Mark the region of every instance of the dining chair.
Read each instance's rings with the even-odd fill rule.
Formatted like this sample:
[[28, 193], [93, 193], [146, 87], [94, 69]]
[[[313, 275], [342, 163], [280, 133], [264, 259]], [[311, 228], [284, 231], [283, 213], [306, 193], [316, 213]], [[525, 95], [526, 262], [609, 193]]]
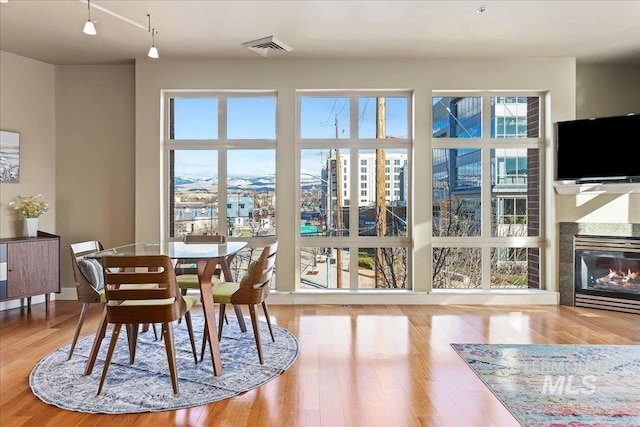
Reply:
[[[101, 303], [105, 304], [104, 278], [100, 261], [96, 259], [88, 258], [84, 255], [94, 252], [104, 250], [102, 243], [96, 240], [91, 240], [70, 244], [70, 250], [73, 274], [76, 285], [77, 297], [78, 301], [82, 303], [82, 307], [68, 356], [68, 361], [72, 357], [88, 310], [91, 304]], [[139, 286], [133, 285], [125, 285], [125, 287], [135, 287], [152, 288], [157, 287], [157, 284], [147, 284]], [[156, 339], [158, 338], [155, 325], [152, 325], [154, 334]]]
[[[183, 295], [186, 295], [189, 289], [199, 289], [199, 281], [197, 271], [197, 263], [195, 260], [181, 259], [176, 262], [176, 279]], [[226, 236], [215, 234], [217, 235], [187, 235], [183, 237], [183, 242], [187, 244], [195, 244], [199, 243], [203, 244], [210, 243], [222, 243], [226, 242]], [[213, 286], [221, 282], [221, 269], [217, 267], [212, 278], [212, 286]], [[230, 263], [236, 255], [229, 257], [228, 263]], [[230, 278], [224, 278], [228, 280]]]
[[73, 274], [76, 285], [77, 297], [78, 301], [82, 303], [82, 307], [67, 360], [71, 359], [82, 328], [86, 313], [91, 304], [101, 303], [105, 304], [104, 280], [102, 272], [102, 267], [99, 261], [94, 259], [85, 258], [84, 255], [93, 252], [103, 250], [103, 246], [100, 241], [93, 240], [70, 244], [70, 250]]
[[[106, 256], [102, 258], [103, 271], [105, 283], [105, 293], [107, 322], [114, 325], [97, 394], [101, 393], [121, 329], [122, 325], [137, 325], [147, 323], [162, 323], [162, 335], [165, 345], [174, 394], [179, 394], [173, 327], [173, 322], [184, 316], [188, 331], [195, 360], [197, 364], [197, 352], [193, 332], [190, 310], [197, 301], [197, 296], [183, 296], [177, 284], [173, 261], [167, 255], [134, 255], [130, 256]], [[131, 354], [135, 354], [135, 349], [138, 327], [130, 329], [129, 348]], [[149, 289], [135, 288], [121, 288], [125, 284], [145, 285], [157, 283], [158, 287]]]
[[[259, 361], [264, 365], [257, 313], [255, 308], [257, 304], [261, 305], [268, 325], [272, 341], [275, 342], [273, 331], [266, 303], [275, 266], [278, 242], [276, 241], [263, 248], [258, 260], [252, 261], [240, 282], [223, 282], [212, 288], [212, 295], [214, 302], [220, 305], [219, 319], [223, 318], [227, 304], [242, 305], [248, 305]], [[223, 321], [218, 321], [218, 339], [222, 339]], [[205, 346], [206, 334], [203, 338], [203, 349]]]

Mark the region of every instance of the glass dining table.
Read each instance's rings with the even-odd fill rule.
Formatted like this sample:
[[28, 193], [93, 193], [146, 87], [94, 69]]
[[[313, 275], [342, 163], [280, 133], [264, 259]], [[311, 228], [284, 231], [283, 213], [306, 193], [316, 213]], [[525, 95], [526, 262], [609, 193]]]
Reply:
[[[217, 333], [217, 327], [211, 288], [212, 277], [218, 264], [226, 280], [233, 277], [226, 259], [236, 254], [247, 245], [247, 242], [229, 241], [222, 243], [185, 243], [181, 241], [167, 241], [156, 243], [136, 243], [107, 249], [85, 255], [89, 258], [100, 259], [107, 256], [128, 255], [166, 255], [174, 260], [183, 259], [196, 260], [204, 316], [206, 327], [204, 331], [207, 336], [213, 367], [213, 371], [216, 376], [222, 375], [223, 371]], [[108, 325], [105, 306], [85, 369], [85, 375], [91, 374], [96, 361], [99, 349]], [[241, 314], [238, 319], [242, 322], [240, 326], [242, 330], [247, 330]]]

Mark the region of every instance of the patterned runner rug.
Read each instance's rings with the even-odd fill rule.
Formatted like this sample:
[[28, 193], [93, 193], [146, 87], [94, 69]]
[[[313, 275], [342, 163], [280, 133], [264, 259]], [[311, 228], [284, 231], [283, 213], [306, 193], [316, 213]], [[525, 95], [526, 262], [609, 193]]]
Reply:
[[[139, 334], [135, 363], [130, 365], [125, 333], [120, 335], [101, 395], [96, 395], [111, 334], [111, 324], [102, 343], [98, 359], [91, 375], [85, 377], [84, 369], [95, 334], [79, 340], [71, 360], [67, 361], [70, 344], [54, 351], [42, 359], [31, 372], [29, 380], [33, 393], [44, 402], [61, 408], [80, 412], [113, 414], [164, 411], [198, 406], [228, 398], [258, 387], [277, 377], [295, 362], [299, 349], [298, 341], [287, 329], [273, 324], [275, 343], [271, 341], [267, 324], [261, 321], [260, 327], [265, 365], [260, 365], [249, 318], [245, 319], [248, 330], [242, 334], [234, 316], [229, 316], [229, 324], [224, 324], [223, 337], [220, 343], [224, 374], [215, 377], [208, 348], [203, 361], [195, 364], [185, 322], [174, 323], [180, 394], [173, 393], [163, 340], [155, 340], [153, 330]], [[204, 321], [203, 315], [192, 315], [196, 345], [199, 357]]]
[[582, 426], [640, 426], [640, 345], [582, 345], [560, 344], [450, 344], [523, 426]]

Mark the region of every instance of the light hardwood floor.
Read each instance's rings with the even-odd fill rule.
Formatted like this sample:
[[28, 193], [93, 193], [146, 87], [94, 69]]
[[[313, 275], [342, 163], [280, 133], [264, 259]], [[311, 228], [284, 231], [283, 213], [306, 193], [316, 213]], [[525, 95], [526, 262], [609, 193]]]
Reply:
[[[28, 381], [29, 373], [42, 357], [71, 341], [81, 305], [74, 301], [54, 301], [47, 316], [43, 304], [34, 305], [29, 315], [26, 310], [14, 309], [0, 312], [0, 426], [170, 426], [299, 426], [303, 427], [374, 426], [512, 426], [520, 425], [450, 347], [450, 343], [555, 343], [640, 344], [639, 316], [584, 308], [556, 306], [340, 305], [270, 306], [272, 320], [291, 331], [300, 341], [300, 356], [288, 371], [260, 388], [221, 402], [183, 410], [131, 415], [100, 415], [71, 412], [44, 403], [32, 394]], [[82, 334], [87, 335], [95, 331], [101, 307], [96, 306], [89, 312]]]

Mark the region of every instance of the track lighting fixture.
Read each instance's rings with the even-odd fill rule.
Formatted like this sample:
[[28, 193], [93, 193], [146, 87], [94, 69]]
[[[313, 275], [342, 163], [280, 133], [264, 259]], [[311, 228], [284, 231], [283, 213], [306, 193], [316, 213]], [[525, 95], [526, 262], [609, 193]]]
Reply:
[[88, 14], [88, 19], [84, 26], [83, 30], [83, 34], [84, 33], [88, 35], [95, 35], [97, 34], [96, 29], [94, 23], [91, 19], [91, 13], [90, 0], [87, 0]]
[[94, 23], [91, 19], [91, 11], [90, 0], [87, 0], [88, 15], [88, 19], [85, 24], [82, 32], [88, 35], [96, 35], [97, 33]]
[[151, 30], [152, 36], [152, 45], [149, 50], [148, 55], [151, 58], [155, 58], [153, 59], [159, 58], [159, 54], [157, 49], [155, 46], [155, 37], [156, 31], [157, 30], [153, 29]]
[[149, 28], [149, 32], [151, 32], [152, 38], [152, 45], [149, 50], [148, 55], [148, 57], [156, 59], [159, 58], [159, 54], [157, 49], [155, 46], [155, 36], [157, 32], [154, 27], [153, 29], [151, 26], [151, 18], [150, 14], [148, 14]]
[[[148, 27], [145, 27], [143, 23], [140, 23], [126, 17], [110, 10], [102, 6], [96, 4], [92, 5], [90, 0], [76, 0], [87, 4], [88, 12], [88, 19], [85, 24], [83, 30], [84, 33], [90, 35], [96, 35], [95, 21], [91, 21], [91, 9], [92, 7], [100, 11], [130, 24], [143, 30], [147, 30], [152, 35], [152, 44], [148, 52], [148, 57], [153, 58], [159, 58], [158, 50], [155, 46], [155, 36], [159, 32], [151, 26], [151, 15], [147, 13], [148, 21]], [[0, 0], [3, 3], [9, 0]]]

